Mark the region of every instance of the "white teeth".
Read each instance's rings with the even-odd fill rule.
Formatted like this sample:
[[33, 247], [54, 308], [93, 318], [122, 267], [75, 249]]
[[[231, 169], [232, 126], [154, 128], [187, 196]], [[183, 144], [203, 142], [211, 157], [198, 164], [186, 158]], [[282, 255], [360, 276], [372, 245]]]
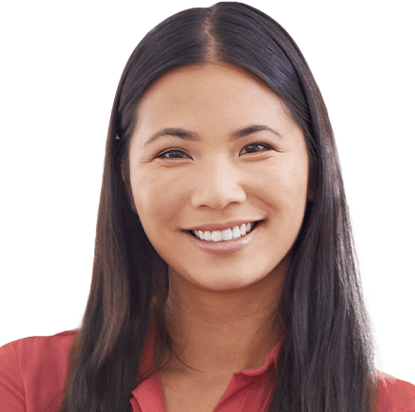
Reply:
[[253, 223], [249, 223], [247, 224], [243, 224], [239, 226], [235, 226], [234, 228], [230, 228], [222, 231], [192, 231], [193, 234], [198, 238], [202, 240], [215, 242], [231, 240], [236, 239], [247, 234], [251, 231], [253, 227]]

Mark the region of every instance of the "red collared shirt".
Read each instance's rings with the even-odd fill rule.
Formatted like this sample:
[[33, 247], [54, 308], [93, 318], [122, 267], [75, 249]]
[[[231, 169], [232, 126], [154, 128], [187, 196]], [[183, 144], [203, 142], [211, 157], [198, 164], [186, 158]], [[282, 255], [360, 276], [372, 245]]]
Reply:
[[[0, 348], [0, 412], [43, 412], [54, 406], [60, 405], [62, 401], [64, 384], [69, 364], [69, 349], [75, 336], [75, 330], [46, 337], [33, 337], [22, 339], [6, 344]], [[281, 343], [281, 339], [268, 354], [262, 367], [258, 369], [250, 369], [234, 373], [224, 394], [214, 409], [214, 412], [250, 412], [258, 410], [264, 391], [264, 383], [266, 374], [275, 371], [277, 354]], [[378, 372], [378, 382], [377, 412], [415, 412], [415, 386], [407, 382], [395, 379], [389, 375]], [[160, 375], [156, 372], [132, 391], [130, 400], [134, 412], [165, 412], [165, 404]], [[153, 367], [153, 356], [155, 333], [155, 329], [150, 332], [144, 348], [143, 357], [146, 361], [145, 365]], [[271, 393], [266, 392], [265, 397], [267, 400]]]

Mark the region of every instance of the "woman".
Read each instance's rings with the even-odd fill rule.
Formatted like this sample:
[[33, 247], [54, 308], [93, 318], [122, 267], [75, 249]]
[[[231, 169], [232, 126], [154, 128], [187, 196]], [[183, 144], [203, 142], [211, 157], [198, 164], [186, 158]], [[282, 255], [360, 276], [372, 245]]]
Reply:
[[90, 295], [81, 329], [43, 338], [31, 338], [7, 344], [0, 349], [0, 409], [15, 411], [59, 410], [63, 412], [88, 411], [362, 411], [415, 410], [415, 386], [375, 372], [370, 328], [362, 298], [339, 162], [326, 107], [306, 62], [293, 40], [276, 22], [258, 10], [240, 3], [218, 3], [210, 8], [186, 10], [167, 19], [147, 34], [130, 57], [119, 84], [110, 121], [97, 229], [94, 268]]

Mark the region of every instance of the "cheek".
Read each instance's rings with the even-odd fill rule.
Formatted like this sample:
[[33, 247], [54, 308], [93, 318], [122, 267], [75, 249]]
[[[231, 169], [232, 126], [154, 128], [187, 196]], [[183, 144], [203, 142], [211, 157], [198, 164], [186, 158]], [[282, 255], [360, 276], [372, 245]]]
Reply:
[[306, 202], [308, 173], [307, 166], [304, 162], [299, 162], [295, 159], [291, 159], [287, 158], [285, 162], [279, 161], [274, 164], [267, 167], [267, 172], [265, 175], [262, 170], [262, 177], [256, 186], [263, 193], [263, 197], [268, 198], [273, 205], [279, 209], [284, 209], [289, 208], [292, 212], [302, 210]]
[[178, 180], [168, 179], [168, 174], [162, 175], [155, 173], [146, 173], [137, 173], [132, 177], [131, 182], [134, 202], [143, 227], [149, 227], [159, 224], [163, 225], [171, 221], [172, 216], [176, 213], [178, 208], [181, 206], [183, 197], [182, 190], [179, 190]]

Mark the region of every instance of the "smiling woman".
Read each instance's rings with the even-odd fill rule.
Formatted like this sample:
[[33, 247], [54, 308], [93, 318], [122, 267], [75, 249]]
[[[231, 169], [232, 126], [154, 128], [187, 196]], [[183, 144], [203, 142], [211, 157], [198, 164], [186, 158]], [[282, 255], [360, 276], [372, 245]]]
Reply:
[[168, 18], [148, 33], [132, 53], [120, 80], [111, 115], [97, 227], [93, 276], [89, 299], [81, 329], [52, 336], [23, 339], [0, 348], [0, 409], [13, 411], [58, 410], [62, 412], [97, 411], [143, 412], [300, 411], [378, 412], [415, 410], [415, 387], [375, 370], [370, 326], [363, 301], [342, 177], [335, 142], [323, 99], [306, 62], [293, 40], [279, 24], [257, 9], [241, 3], [223, 2], [208, 8], [189, 9]]

